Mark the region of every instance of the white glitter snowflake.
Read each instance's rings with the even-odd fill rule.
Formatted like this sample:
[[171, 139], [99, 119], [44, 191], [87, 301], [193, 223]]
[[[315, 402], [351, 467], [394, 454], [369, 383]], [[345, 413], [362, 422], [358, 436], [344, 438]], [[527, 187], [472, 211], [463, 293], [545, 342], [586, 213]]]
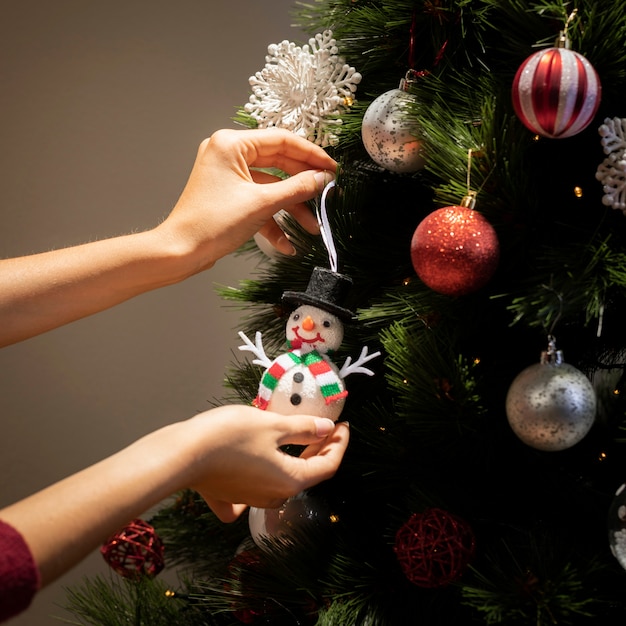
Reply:
[[269, 46], [265, 67], [249, 79], [253, 92], [244, 110], [257, 121], [260, 128], [276, 127], [285, 128], [323, 147], [336, 144], [338, 127], [342, 122], [339, 116], [351, 103], [358, 84], [362, 77], [356, 70], [345, 63], [343, 58], [338, 55], [338, 49], [332, 31], [328, 30], [310, 39], [308, 44], [301, 47], [287, 40]]
[[604, 205], [620, 210], [626, 215], [626, 118], [606, 118], [598, 130], [601, 137], [601, 142], [604, 152], [607, 156], [599, 166], [596, 173], [596, 179], [602, 183], [604, 194], [602, 201]]

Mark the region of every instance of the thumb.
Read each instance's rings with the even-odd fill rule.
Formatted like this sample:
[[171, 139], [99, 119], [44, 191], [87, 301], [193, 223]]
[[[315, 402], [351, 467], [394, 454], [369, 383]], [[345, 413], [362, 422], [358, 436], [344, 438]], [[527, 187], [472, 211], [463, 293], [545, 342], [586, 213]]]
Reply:
[[280, 421], [278, 425], [278, 429], [281, 433], [278, 440], [279, 445], [291, 444], [306, 445], [319, 442], [329, 436], [335, 430], [335, 424], [331, 419], [313, 416], [299, 415], [295, 415], [285, 416], [276, 414]]
[[292, 204], [296, 204], [305, 202], [322, 193], [327, 184], [335, 179], [334, 174], [327, 170], [307, 170], [293, 175], [289, 177], [264, 186], [265, 193], [271, 193], [276, 206], [285, 207], [285, 201]]

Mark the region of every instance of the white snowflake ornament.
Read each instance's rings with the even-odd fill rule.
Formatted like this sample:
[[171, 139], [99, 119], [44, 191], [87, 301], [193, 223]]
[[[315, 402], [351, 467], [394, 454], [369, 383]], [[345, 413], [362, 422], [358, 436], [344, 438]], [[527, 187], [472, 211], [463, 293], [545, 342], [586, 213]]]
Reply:
[[346, 64], [340, 55], [331, 31], [327, 30], [310, 39], [308, 44], [301, 47], [287, 40], [269, 46], [265, 67], [249, 79], [253, 92], [244, 110], [257, 121], [259, 128], [279, 127], [287, 129], [323, 147], [336, 144], [338, 139], [337, 131], [342, 122], [339, 116], [353, 100], [353, 96], [362, 77], [354, 68]]
[[602, 198], [602, 204], [620, 210], [626, 215], [626, 118], [606, 118], [598, 130], [601, 137], [601, 142], [604, 152], [607, 156], [599, 166], [596, 173], [596, 179], [602, 183], [604, 194]]

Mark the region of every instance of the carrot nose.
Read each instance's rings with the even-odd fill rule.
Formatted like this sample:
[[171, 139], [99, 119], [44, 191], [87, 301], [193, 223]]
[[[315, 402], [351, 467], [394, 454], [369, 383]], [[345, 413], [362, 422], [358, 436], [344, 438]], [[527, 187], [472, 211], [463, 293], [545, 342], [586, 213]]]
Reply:
[[308, 316], [303, 320], [302, 324], [302, 328], [306, 331], [309, 332], [315, 328], [315, 324], [313, 320], [310, 316]]

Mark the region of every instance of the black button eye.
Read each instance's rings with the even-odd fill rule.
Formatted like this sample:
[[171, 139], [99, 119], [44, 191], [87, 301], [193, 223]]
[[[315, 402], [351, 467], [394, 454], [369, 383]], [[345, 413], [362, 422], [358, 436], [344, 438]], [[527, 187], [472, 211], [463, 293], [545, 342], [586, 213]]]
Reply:
[[323, 325], [326, 329], [327, 328], [331, 327], [331, 322], [329, 320], [325, 320], [323, 323]]
[[298, 321], [300, 318], [300, 314], [298, 313], [294, 313], [292, 317], [292, 318], [294, 321]]

